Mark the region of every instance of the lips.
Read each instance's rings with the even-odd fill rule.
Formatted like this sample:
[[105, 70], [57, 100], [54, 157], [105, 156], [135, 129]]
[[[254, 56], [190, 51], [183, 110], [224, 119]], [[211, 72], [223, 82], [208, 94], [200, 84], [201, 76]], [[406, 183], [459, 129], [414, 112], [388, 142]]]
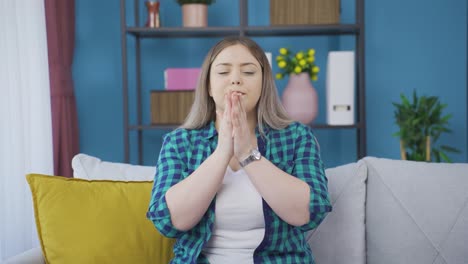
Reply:
[[245, 95], [245, 93], [240, 91], [232, 91], [232, 93], [237, 93], [241, 95]]

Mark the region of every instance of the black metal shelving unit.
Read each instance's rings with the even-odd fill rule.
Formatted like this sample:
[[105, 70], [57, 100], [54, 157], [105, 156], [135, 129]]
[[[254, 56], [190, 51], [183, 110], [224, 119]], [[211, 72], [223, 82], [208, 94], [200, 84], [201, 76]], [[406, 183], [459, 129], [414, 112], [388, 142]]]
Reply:
[[137, 131], [138, 163], [142, 164], [143, 156], [142, 139], [144, 130], [169, 129], [176, 128], [178, 125], [155, 125], [143, 124], [141, 106], [137, 110], [137, 124], [129, 124], [129, 95], [127, 48], [127, 36], [135, 37], [136, 73], [136, 82], [134, 86], [136, 90], [136, 105], [140, 106], [142, 101], [141, 74], [141, 50], [140, 43], [143, 38], [165, 38], [222, 37], [232, 35], [236, 35], [252, 37], [305, 36], [348, 35], [356, 36], [356, 41], [357, 97], [357, 123], [353, 125], [337, 126], [322, 124], [311, 124], [310, 127], [317, 129], [355, 129], [357, 137], [357, 159], [365, 157], [367, 152], [366, 145], [365, 87], [365, 59], [364, 0], [356, 0], [356, 24], [318, 25], [274, 26], [248, 26], [248, 19], [247, 0], [239, 0], [239, 9], [240, 25], [233, 27], [217, 27], [195, 28], [172, 27], [168, 28], [153, 28], [139, 27], [139, 0], [134, 1], [134, 26], [128, 26], [126, 19], [126, 0], [121, 0], [121, 35], [122, 57], [122, 78], [123, 86], [122, 93], [123, 97], [124, 161], [129, 163], [130, 157], [130, 131]]

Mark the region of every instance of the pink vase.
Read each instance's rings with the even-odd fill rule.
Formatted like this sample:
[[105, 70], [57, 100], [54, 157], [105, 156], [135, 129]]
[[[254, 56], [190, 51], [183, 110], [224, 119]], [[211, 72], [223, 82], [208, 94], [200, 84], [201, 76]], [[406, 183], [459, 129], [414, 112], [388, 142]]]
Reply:
[[310, 124], [316, 117], [318, 113], [318, 96], [316, 91], [314, 87], [312, 86], [309, 74], [307, 73], [301, 73], [297, 75], [295, 74], [290, 74], [288, 83], [283, 93], [282, 97], [282, 101], [283, 105], [291, 118], [304, 124]]

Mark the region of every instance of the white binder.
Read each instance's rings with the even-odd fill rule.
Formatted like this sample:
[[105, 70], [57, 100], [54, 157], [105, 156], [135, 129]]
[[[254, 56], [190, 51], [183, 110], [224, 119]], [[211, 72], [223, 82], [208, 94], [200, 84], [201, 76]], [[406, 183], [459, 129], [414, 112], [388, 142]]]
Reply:
[[354, 51], [333, 51], [328, 54], [326, 85], [327, 117], [327, 124], [332, 125], [353, 125], [355, 122], [355, 56]]

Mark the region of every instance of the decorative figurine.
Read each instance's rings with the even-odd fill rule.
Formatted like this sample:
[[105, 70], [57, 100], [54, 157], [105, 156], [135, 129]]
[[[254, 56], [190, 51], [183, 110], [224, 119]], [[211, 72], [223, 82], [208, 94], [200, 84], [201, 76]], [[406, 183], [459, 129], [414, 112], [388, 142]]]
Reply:
[[159, 10], [160, 6], [160, 2], [158, 1], [147, 1], [145, 2], [147, 9], [148, 13], [148, 17], [147, 21], [145, 25], [146, 27], [155, 28], [159, 28], [160, 26], [160, 12]]

